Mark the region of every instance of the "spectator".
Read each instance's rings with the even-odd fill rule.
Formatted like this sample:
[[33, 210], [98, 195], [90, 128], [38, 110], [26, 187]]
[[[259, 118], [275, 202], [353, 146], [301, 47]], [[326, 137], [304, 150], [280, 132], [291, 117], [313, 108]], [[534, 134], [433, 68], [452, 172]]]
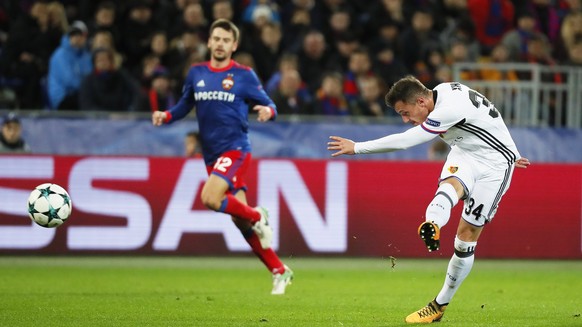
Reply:
[[295, 7], [287, 24], [283, 24], [283, 39], [282, 43], [284, 47], [284, 51], [296, 53], [302, 48], [302, 41], [304, 37], [313, 27], [312, 19], [309, 11], [300, 7]]
[[230, 0], [216, 0], [212, 2], [211, 11], [212, 21], [219, 19], [225, 19], [233, 21], [235, 23], [239, 23], [234, 15], [234, 11], [233, 6]]
[[[518, 81], [517, 73], [513, 70], [499, 70], [495, 69], [483, 68], [480, 72], [480, 77], [485, 80], [492, 81]], [[510, 57], [509, 52], [504, 44], [500, 43], [494, 47], [489, 57], [484, 57], [480, 59], [480, 62], [485, 63], [491, 63], [500, 64], [509, 63], [512, 61]], [[496, 97], [488, 95], [488, 97], [495, 103]]]
[[533, 18], [535, 21], [536, 30], [545, 35], [545, 36], [552, 45], [559, 39], [561, 21], [559, 13], [552, 1], [548, 0], [529, 0], [521, 10], [526, 10], [532, 13]]
[[376, 55], [375, 59], [373, 63], [374, 70], [378, 76], [380, 76], [387, 85], [391, 85], [404, 76], [408, 75], [408, 71], [404, 65], [395, 54], [393, 48], [391, 44], [385, 44], [381, 46], [379, 44], [377, 50], [375, 51]]
[[[245, 35], [244, 39], [240, 39], [242, 43], [239, 46], [239, 50], [250, 52], [254, 50], [255, 45], [261, 42], [263, 32], [263, 28], [268, 24], [272, 24], [277, 25], [274, 20], [273, 13], [269, 7], [265, 5], [260, 5], [255, 7], [252, 17], [251, 21], [243, 25], [242, 35]], [[280, 43], [281, 36], [278, 36]], [[281, 32], [277, 33], [281, 35]], [[278, 44], [277, 47], [281, 47]]]
[[87, 27], [82, 21], [75, 21], [71, 26], [68, 35], [63, 36], [60, 47], [54, 52], [50, 59], [48, 75], [48, 96], [51, 109], [72, 110], [78, 110], [79, 106], [79, 101], [78, 101], [80, 85], [85, 76], [92, 71], [91, 54], [87, 47]]
[[200, 137], [198, 133], [193, 131], [187, 133], [184, 139], [184, 152], [186, 157], [195, 158], [202, 158], [202, 150], [201, 146]]
[[372, 66], [370, 56], [367, 49], [361, 47], [352, 52], [349, 57], [348, 70], [344, 73], [343, 86], [343, 92], [345, 95], [348, 102], [355, 100], [360, 96], [360, 91], [359, 87], [361, 78], [372, 76], [373, 74], [371, 70]]
[[150, 40], [150, 53], [160, 58], [160, 61], [163, 66], [166, 66], [170, 64], [168, 39], [164, 31], [157, 31], [152, 34]]
[[568, 60], [570, 49], [576, 44], [582, 41], [582, 11], [577, 12], [573, 12], [567, 15], [564, 19], [561, 28], [561, 35], [560, 42], [558, 42], [559, 46], [557, 48], [557, 59]]
[[83, 80], [80, 91], [80, 109], [87, 111], [109, 111], [124, 112], [137, 110], [137, 103], [139, 99], [139, 88], [137, 82], [132, 77], [119, 67], [115, 67], [115, 53], [110, 49], [97, 49], [93, 55], [93, 59], [94, 71]]
[[126, 63], [126, 68], [131, 71], [135, 69], [144, 57], [150, 50], [150, 37], [157, 29], [156, 25], [152, 18], [152, 11], [148, 3], [143, 0], [135, 0], [130, 2], [128, 16], [123, 25], [122, 29], [123, 33], [122, 37], [123, 41], [121, 49], [127, 58]]
[[470, 17], [467, 16], [458, 18], [454, 23], [450, 24], [449, 28], [441, 33], [442, 44], [442, 48], [447, 49], [452, 47], [456, 43], [461, 42], [465, 44], [468, 50], [468, 57], [470, 61], [476, 61], [481, 55], [481, 47], [475, 36], [476, 33], [475, 26]]
[[335, 48], [336, 51], [331, 55], [330, 61], [337, 65], [335, 68], [344, 71], [348, 69], [350, 58], [353, 52], [362, 47], [362, 44], [356, 34], [348, 31], [340, 35], [339, 35], [333, 39]]
[[582, 41], [579, 42], [570, 47], [569, 54], [569, 59], [564, 63], [567, 65], [582, 67]]
[[[282, 24], [285, 36], [297, 35], [299, 34], [290, 34], [286, 31], [297, 23], [305, 27], [305, 31], [313, 29], [322, 30], [325, 22], [323, 18], [324, 16], [322, 12], [323, 10], [321, 2], [313, 0], [294, 0], [282, 2], [280, 11]], [[299, 35], [302, 39], [304, 33]], [[300, 41], [298, 45], [300, 47]]]
[[398, 36], [400, 32], [398, 24], [390, 20], [386, 20], [380, 24], [375, 36], [371, 38], [369, 42], [367, 43], [369, 48], [371, 49], [371, 53], [376, 53], [382, 50], [387, 47], [391, 47], [393, 51], [395, 47], [398, 43]]
[[53, 29], [59, 37], [66, 33], [69, 28], [68, 20], [66, 14], [64, 6], [60, 2], [54, 1], [48, 3], [47, 8], [50, 29]]
[[[139, 67], [135, 70], [131, 72], [132, 76], [137, 80], [141, 88], [145, 89], [149, 88], [152, 80], [155, 69], [161, 65], [160, 59], [156, 56], [152, 54], [147, 54], [143, 59]], [[178, 74], [181, 76], [181, 72]]]
[[347, 33], [348, 31], [356, 35], [356, 37], [359, 37], [359, 27], [354, 24], [352, 14], [346, 6], [341, 6], [333, 10], [330, 14], [328, 22], [327, 27], [324, 31], [326, 40], [333, 40], [343, 34]]
[[302, 81], [298, 71], [293, 69], [289, 69], [281, 72], [281, 79], [276, 90], [270, 94], [273, 101], [276, 104], [278, 113], [284, 115], [291, 114], [306, 115], [313, 114], [313, 104], [310, 95], [303, 89], [302, 91]]
[[547, 43], [547, 37], [536, 30], [536, 23], [532, 13], [528, 11], [524, 11], [517, 15], [517, 27], [505, 34], [501, 41], [502, 44], [506, 47], [509, 52], [510, 61], [519, 61], [524, 59], [527, 54], [527, 44], [529, 40], [534, 37], [545, 38]]
[[241, 51], [237, 51], [233, 56], [233, 60], [234, 60], [242, 65], [249, 67], [256, 71], [256, 62], [251, 54], [247, 52]]
[[[198, 3], [193, 3], [186, 6], [181, 14], [180, 19], [176, 20], [174, 24], [169, 28], [169, 38], [173, 39], [181, 36], [183, 30], [188, 30], [197, 31], [201, 34], [203, 34], [199, 36], [203, 39], [207, 38], [205, 36], [208, 25], [208, 22], [205, 16], [202, 4]], [[173, 17], [170, 21], [174, 21]]]
[[178, 39], [174, 39], [170, 45], [170, 49], [168, 53], [168, 60], [170, 64], [167, 67], [170, 72], [171, 78], [179, 81], [183, 80], [184, 70], [189, 67], [193, 57], [198, 58], [200, 62], [206, 57], [207, 49], [206, 43], [201, 40], [199, 32], [195, 30], [184, 30]]
[[117, 52], [115, 45], [114, 39], [110, 31], [106, 30], [98, 30], [93, 36], [90, 42], [91, 44], [90, 48], [93, 53], [95, 50], [104, 48], [113, 50], [115, 54], [115, 67], [121, 67], [123, 63], [123, 56]]
[[59, 41], [63, 33], [60, 26], [56, 27], [51, 25], [49, 7], [45, 1], [37, 1], [32, 6], [29, 14], [23, 15], [12, 22], [6, 43], [2, 47], [0, 63], [0, 72], [5, 78], [4, 84], [13, 89], [18, 100], [16, 106], [25, 109], [38, 109], [44, 106], [41, 95], [41, 86], [39, 82], [46, 73], [48, 68], [48, 62], [52, 52], [58, 47]]
[[262, 81], [266, 81], [270, 78], [277, 68], [277, 62], [282, 53], [281, 41], [282, 35], [280, 25], [270, 22], [265, 24], [260, 31], [260, 40], [254, 44], [251, 50], [251, 53], [257, 64], [257, 74]]
[[378, 77], [374, 75], [370, 75], [360, 78], [359, 83], [360, 95], [350, 103], [352, 110], [355, 114], [367, 116], [382, 117], [389, 115], [395, 117], [399, 116], [392, 110], [387, 110], [384, 100], [385, 86], [382, 80]]
[[147, 89], [144, 97], [142, 97], [141, 103], [139, 106], [139, 111], [146, 111], [150, 112], [167, 110], [176, 104], [176, 97], [172, 88], [168, 70], [164, 66], [159, 66], [153, 71], [151, 82], [151, 86]]
[[251, 0], [244, 10], [242, 16], [242, 20], [243, 24], [251, 23], [254, 19], [255, 11], [258, 7], [262, 7], [269, 10], [271, 18], [274, 23], [281, 24], [281, 18], [279, 14], [279, 10], [278, 6], [276, 2], [271, 0]]
[[30, 152], [30, 148], [22, 137], [22, 129], [20, 120], [15, 114], [11, 113], [3, 118], [1, 133], [0, 136], [0, 153], [17, 153]]
[[419, 60], [422, 60], [422, 55], [427, 47], [438, 45], [439, 41], [439, 36], [437, 32], [432, 31], [433, 23], [432, 13], [425, 9], [417, 9], [412, 16], [412, 22], [411, 26], [406, 28], [399, 37], [398, 42], [398, 52], [408, 70], [413, 71], [416, 64]]
[[110, 1], [102, 1], [97, 7], [95, 11], [93, 16], [92, 21], [89, 22], [88, 27], [90, 35], [93, 36], [100, 31], [107, 31], [111, 34], [115, 48], [120, 48], [122, 44], [121, 34], [117, 25], [115, 24], [117, 15], [116, 8], [115, 4]]
[[160, 5], [158, 10], [154, 12], [155, 19], [158, 26], [162, 29], [168, 31], [171, 40], [176, 35], [172, 35], [171, 29], [176, 21], [177, 17], [182, 17], [183, 14], [186, 7], [192, 4], [199, 4], [202, 2], [206, 2], [208, 1], [192, 0], [167, 0], [163, 1], [157, 1]]
[[333, 116], [342, 116], [351, 115], [350, 109], [347, 101], [343, 93], [343, 78], [341, 73], [336, 71], [330, 71], [332, 72], [327, 72], [323, 75], [321, 86], [316, 95], [314, 109], [315, 114]]
[[265, 89], [268, 94], [273, 93], [277, 89], [280, 82], [282, 73], [287, 70], [298, 70], [298, 58], [295, 54], [291, 53], [284, 53], [279, 57], [277, 65], [277, 69], [269, 78], [265, 85]]
[[322, 33], [313, 29], [304, 37], [302, 48], [298, 55], [300, 74], [306, 83], [310, 93], [314, 94], [320, 85], [322, 76], [326, 70], [337, 69], [330, 59], [330, 53], [326, 45], [325, 39]]
[[444, 52], [440, 46], [432, 45], [428, 47], [423, 50], [422, 60], [416, 61], [414, 73], [420, 81], [424, 84], [429, 88], [436, 86], [434, 83], [435, 79], [435, 74], [438, 67], [446, 63], [447, 60]]
[[481, 44], [482, 55], [489, 55], [490, 51], [500, 41], [504, 34], [513, 28], [514, 16], [514, 7], [511, 0], [468, 0], [468, 7], [470, 15], [475, 25], [476, 36]]
[[399, 30], [403, 31], [407, 24], [407, 20], [405, 16], [403, 4], [403, 0], [383, 0], [381, 1], [376, 1], [370, 8], [368, 12], [370, 19], [368, 34], [374, 35], [386, 21], [389, 21], [397, 26]]

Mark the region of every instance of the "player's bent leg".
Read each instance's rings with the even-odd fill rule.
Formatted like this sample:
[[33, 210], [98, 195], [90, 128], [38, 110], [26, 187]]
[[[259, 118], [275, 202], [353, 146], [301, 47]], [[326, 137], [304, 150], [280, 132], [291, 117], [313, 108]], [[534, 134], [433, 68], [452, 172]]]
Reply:
[[437, 322], [441, 320], [444, 314], [447, 304], [442, 305], [438, 304], [436, 300], [433, 300], [424, 307], [412, 313], [405, 318], [405, 323], [414, 323], [416, 324]]
[[[237, 197], [227, 192], [229, 190], [230, 186], [225, 179], [215, 174], [211, 174], [204, 186], [201, 195], [201, 199], [204, 205], [210, 209], [218, 212], [222, 212], [230, 215], [251, 221], [253, 223], [258, 221], [262, 218], [260, 212], [246, 204], [246, 200], [242, 201]], [[237, 194], [245, 191], [239, 190]]]
[[211, 174], [206, 182], [203, 187], [201, 194], [201, 200], [204, 205], [208, 208], [214, 211], [219, 211], [223, 203], [225, 195], [229, 188], [229, 184], [225, 180], [220, 177]]
[[458, 186], [462, 191], [462, 186], [458, 180], [454, 178], [449, 178], [440, 184], [436, 192], [434, 197], [427, 207], [425, 215], [425, 221], [432, 222], [441, 228], [448, 222], [452, 208], [458, 203], [460, 197], [454, 184], [458, 184]]

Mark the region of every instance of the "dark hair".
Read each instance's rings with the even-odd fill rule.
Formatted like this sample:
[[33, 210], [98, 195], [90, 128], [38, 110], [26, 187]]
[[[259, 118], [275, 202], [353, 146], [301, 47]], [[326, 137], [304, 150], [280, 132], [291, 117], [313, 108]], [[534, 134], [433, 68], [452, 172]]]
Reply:
[[417, 79], [413, 75], [408, 75], [398, 81], [392, 86], [388, 92], [385, 97], [385, 102], [387, 106], [394, 108], [395, 103], [401, 101], [407, 104], [413, 104], [420, 95], [424, 95], [429, 93], [429, 90]]
[[215, 21], [214, 21], [210, 27], [209, 34], [212, 35], [213, 30], [216, 28], [221, 28], [225, 30], [233, 33], [234, 38], [234, 42], [238, 42], [240, 33], [239, 30], [234, 23], [226, 19], [219, 19]]

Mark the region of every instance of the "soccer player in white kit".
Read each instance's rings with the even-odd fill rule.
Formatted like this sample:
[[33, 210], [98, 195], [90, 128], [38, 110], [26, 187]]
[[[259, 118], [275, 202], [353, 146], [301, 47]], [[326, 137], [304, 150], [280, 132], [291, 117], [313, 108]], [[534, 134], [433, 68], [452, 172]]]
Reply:
[[448, 222], [451, 210], [460, 200], [464, 200], [464, 207], [454, 242], [454, 253], [449, 263], [443, 287], [436, 297], [426, 306], [406, 317], [406, 323], [432, 323], [441, 319], [447, 306], [460, 285], [472, 268], [477, 241], [484, 226], [493, 219], [501, 199], [509, 187], [514, 167], [526, 168], [531, 162], [520, 155], [500, 114], [491, 102], [477, 91], [457, 82], [440, 84], [432, 90], [427, 89], [422, 83], [412, 76], [407, 76], [395, 83], [386, 96], [386, 104], [400, 114], [404, 122], [415, 126], [402, 133], [390, 135], [366, 142], [357, 142], [337, 136], [330, 136], [328, 150], [334, 151], [332, 156], [388, 152], [405, 149], [431, 140], [438, 136], [452, 147], [440, 175], [439, 186], [433, 199], [426, 209], [425, 220], [419, 227], [418, 233], [430, 252], [440, 248], [440, 229]]

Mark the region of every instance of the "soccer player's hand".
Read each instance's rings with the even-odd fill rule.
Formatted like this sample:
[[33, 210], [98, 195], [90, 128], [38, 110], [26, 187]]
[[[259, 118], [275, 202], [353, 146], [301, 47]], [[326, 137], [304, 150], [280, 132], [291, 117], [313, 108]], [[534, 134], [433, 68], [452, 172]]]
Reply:
[[352, 155], [355, 154], [354, 150], [355, 142], [351, 140], [336, 136], [330, 136], [331, 141], [329, 141], [327, 145], [328, 145], [327, 149], [333, 151], [337, 152], [332, 153], [332, 157], [335, 157], [344, 154]]
[[271, 108], [267, 106], [259, 105], [255, 105], [252, 109], [258, 113], [257, 121], [261, 122], [265, 122], [271, 119], [273, 115], [273, 112]]
[[526, 168], [530, 165], [530, 161], [526, 158], [522, 157], [516, 161], [515, 166], [519, 168]]
[[154, 111], [152, 115], [152, 122], [154, 126], [160, 126], [163, 124], [167, 117], [167, 115], [165, 112], [159, 111]]

